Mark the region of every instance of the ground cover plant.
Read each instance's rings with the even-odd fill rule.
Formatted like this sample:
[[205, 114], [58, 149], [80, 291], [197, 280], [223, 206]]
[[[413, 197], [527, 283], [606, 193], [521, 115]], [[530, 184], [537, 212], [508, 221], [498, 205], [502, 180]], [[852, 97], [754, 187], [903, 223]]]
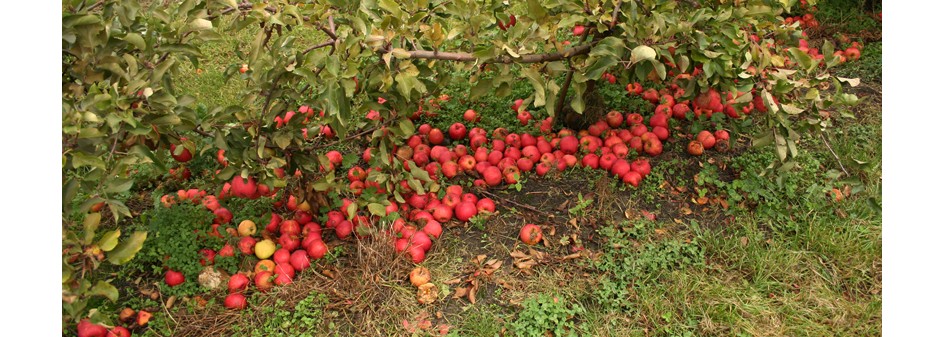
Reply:
[[878, 335], [881, 328], [881, 48], [881, 8], [861, 2], [767, 1], [455, 1], [273, 1], [262, 3], [227, 1], [127, 1], [63, 2], [63, 334], [80, 336], [303, 335], [606, 336], [700, 335]]

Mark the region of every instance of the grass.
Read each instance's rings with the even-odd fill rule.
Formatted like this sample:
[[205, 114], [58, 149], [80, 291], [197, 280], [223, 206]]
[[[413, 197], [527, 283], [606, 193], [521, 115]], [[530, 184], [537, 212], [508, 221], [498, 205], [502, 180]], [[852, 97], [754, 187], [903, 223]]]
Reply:
[[[328, 280], [313, 273], [301, 277], [309, 281], [278, 293], [253, 295], [250, 300], [254, 309], [243, 316], [224, 316], [235, 325], [229, 328], [243, 335], [324, 335], [332, 331], [344, 334], [408, 335], [401, 322], [432, 320], [433, 326], [414, 335], [435, 335], [440, 324], [448, 326], [450, 336], [541, 335], [546, 331], [599, 336], [813, 336], [836, 335], [875, 336], [881, 334], [882, 264], [881, 260], [882, 146], [881, 94], [865, 93], [861, 105], [849, 111], [855, 118], [838, 117], [824, 135], [805, 137], [801, 147], [807, 150], [796, 168], [780, 174], [759, 175], [773, 157], [770, 149], [752, 149], [693, 170], [698, 161], [689, 157], [662, 158], [640, 189], [625, 188], [620, 184], [594, 184], [607, 179], [602, 173], [575, 169], [555, 178], [528, 177], [522, 192], [508, 191], [511, 199], [543, 180], [564, 184], [572, 180], [587, 181], [586, 186], [575, 187], [573, 202], [564, 209], [566, 220], [537, 218], [558, 231], [548, 246], [531, 247], [552, 257], [527, 272], [514, 267], [510, 252], [529, 250], [518, 242], [516, 229], [526, 220], [535, 220], [534, 214], [513, 205], [505, 205], [498, 216], [468, 226], [447, 228], [424, 264], [432, 272], [433, 282], [441, 287], [441, 300], [429, 307], [416, 304], [413, 287], [403, 278], [412, 266], [382, 259], [379, 247], [347, 247], [333, 260], [318, 267], [342, 273], [342, 280]], [[201, 47], [208, 56], [199, 73], [188, 65], [178, 85], [207, 106], [225, 105], [239, 98], [239, 81], [223, 82], [223, 70], [237, 62], [235, 47], [253, 37], [251, 28]], [[451, 96], [435, 117], [424, 117], [417, 125], [427, 122], [444, 130], [472, 106], [484, 119], [471, 125], [489, 130], [502, 126], [513, 132], [532, 132], [532, 126], [521, 126], [508, 110], [512, 99], [527, 96], [531, 87], [524, 81], [513, 88], [511, 97], [486, 97], [474, 102], [465, 99], [469, 85], [458, 80], [440, 90]], [[503, 261], [504, 265], [483, 283], [477, 304], [451, 297], [457, 286], [446, 283], [471, 276], [477, 268], [473, 260], [480, 254]], [[733, 207], [713, 217], [683, 197], [668, 202], [663, 180], [732, 200]], [[882, 81], [881, 41], [865, 45], [861, 60], [838, 68], [840, 76], [859, 77], [870, 86]], [[584, 239], [590, 254], [575, 261], [557, 260], [571, 252], [558, 239], [578, 231], [558, 223], [574, 218], [595, 239]], [[819, 15], [825, 23], [850, 23], [865, 12], [844, 10], [833, 4], [821, 3]], [[642, 108], [641, 103], [625, 97], [619, 89], [603, 87], [602, 96], [627, 111]], [[659, 214], [656, 221], [628, 222], [623, 211], [628, 205]], [[180, 334], [169, 319], [157, 314], [150, 335]], [[204, 323], [209, 314], [192, 308], [176, 318]], [[834, 188], [851, 192], [837, 203], [825, 195]], [[157, 308], [159, 302], [134, 298], [122, 303]], [[248, 218], [259, 212], [251, 204], [234, 208]], [[295, 31], [305, 40], [319, 41], [319, 32]], [[723, 180], [721, 163], [741, 175]], [[341, 290], [352, 303], [340, 305], [338, 295], [328, 290]], [[873, 29], [876, 22], [850, 26], [850, 30]], [[687, 216], [674, 209], [684, 204], [695, 213]], [[706, 178], [699, 186], [691, 177], [694, 172]], [[181, 289], [180, 295], [192, 295], [195, 289]], [[142, 257], [159, 258], [157, 251]], [[166, 188], [185, 188], [169, 183]]]

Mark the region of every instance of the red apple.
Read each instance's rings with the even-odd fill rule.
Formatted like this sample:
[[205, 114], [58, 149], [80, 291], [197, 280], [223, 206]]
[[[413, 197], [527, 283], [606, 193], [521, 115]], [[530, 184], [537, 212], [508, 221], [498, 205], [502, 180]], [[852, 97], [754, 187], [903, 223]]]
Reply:
[[259, 291], [265, 292], [272, 288], [273, 284], [272, 282], [273, 272], [269, 271], [261, 271], [256, 273], [254, 280], [256, 287]]
[[696, 140], [691, 140], [693, 141], [690, 141], [687, 148], [687, 152], [692, 155], [694, 156], [698, 156], [702, 155], [704, 151], [704, 147], [702, 143], [700, 141]]
[[643, 177], [647, 176], [651, 171], [651, 166], [648, 159], [640, 157], [630, 163], [632, 170], [638, 173]]
[[521, 241], [528, 245], [534, 245], [539, 243], [542, 238], [542, 233], [540, 227], [534, 224], [526, 224], [521, 228], [519, 237]]
[[458, 140], [462, 139], [466, 137], [467, 131], [466, 126], [461, 123], [455, 123], [450, 126], [449, 131], [450, 138], [454, 140]]
[[579, 37], [583, 35], [585, 31], [585, 27], [582, 25], [575, 25], [572, 31], [574, 36], [579, 36]]
[[428, 221], [421, 231], [426, 234], [435, 238], [439, 238], [443, 231], [441, 223], [437, 221], [433, 220], [434, 221]]
[[467, 109], [463, 115], [464, 120], [468, 121], [469, 122], [477, 122], [479, 121], [479, 117], [477, 116], [476, 111], [472, 109]]
[[247, 308], [247, 301], [245, 296], [241, 293], [231, 293], [225, 297], [224, 302], [224, 307], [229, 309], [240, 310]]
[[92, 323], [89, 319], [86, 318], [81, 320], [77, 326], [77, 335], [80, 337], [106, 337], [108, 332], [107, 328], [101, 325], [96, 324]]
[[654, 136], [650, 141], [644, 141], [644, 152], [651, 156], [655, 156], [661, 154], [663, 150], [663, 146], [660, 140]]
[[641, 181], [642, 177], [638, 172], [634, 171], [628, 171], [621, 179], [625, 184], [629, 184], [632, 186], [637, 187]]
[[496, 186], [500, 184], [502, 180], [502, 174], [498, 167], [492, 166], [486, 168], [483, 174], [483, 178], [488, 186]]
[[290, 257], [289, 263], [296, 271], [300, 272], [310, 267], [311, 263], [309, 257], [306, 250], [299, 249], [293, 252]]
[[131, 337], [131, 333], [127, 328], [120, 326], [116, 326], [109, 330], [106, 336], [109, 337]]
[[240, 251], [244, 254], [248, 255], [255, 254], [253, 249], [256, 243], [256, 239], [250, 236], [245, 236], [240, 239], [238, 243], [238, 247]]
[[328, 252], [328, 248], [326, 244], [320, 240], [312, 242], [306, 250], [307, 256], [317, 260], [325, 256]]
[[250, 283], [250, 279], [247, 275], [240, 273], [236, 273], [231, 276], [228, 283], [228, 289], [230, 293], [239, 292], [245, 291], [248, 287]]
[[168, 270], [165, 274], [165, 282], [169, 287], [174, 287], [181, 284], [185, 282], [185, 278], [183, 273], [176, 271], [172, 270]]
[[696, 139], [702, 144], [705, 149], [710, 149], [714, 147], [716, 142], [715, 136], [710, 132], [706, 130], [702, 130], [697, 135]]
[[430, 129], [428, 136], [428, 140], [430, 144], [437, 145], [444, 143], [445, 137], [443, 133], [440, 129], [436, 128], [435, 128], [431, 130]]

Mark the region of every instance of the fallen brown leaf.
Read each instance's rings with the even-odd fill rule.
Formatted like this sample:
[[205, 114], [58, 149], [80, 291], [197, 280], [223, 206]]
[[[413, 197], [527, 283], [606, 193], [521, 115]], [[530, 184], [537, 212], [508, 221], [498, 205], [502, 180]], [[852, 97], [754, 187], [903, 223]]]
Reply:
[[472, 287], [469, 290], [468, 296], [467, 297], [471, 304], [475, 304], [476, 302], [476, 297], [475, 295], [480, 285], [478, 281], [479, 280], [473, 279], [471, 283]]
[[583, 255], [579, 252], [577, 253], [573, 253], [562, 257], [559, 259], [563, 261], [579, 258]]
[[517, 259], [521, 258], [525, 258], [529, 256], [528, 255], [520, 251], [515, 250], [517, 251], [512, 251], [510, 254], [510, 256]]
[[452, 297], [454, 299], [462, 298], [467, 296], [469, 292], [469, 289], [465, 287], [455, 288], [455, 292]]
[[748, 238], [743, 236], [739, 239], [741, 244], [743, 247], [748, 245]]

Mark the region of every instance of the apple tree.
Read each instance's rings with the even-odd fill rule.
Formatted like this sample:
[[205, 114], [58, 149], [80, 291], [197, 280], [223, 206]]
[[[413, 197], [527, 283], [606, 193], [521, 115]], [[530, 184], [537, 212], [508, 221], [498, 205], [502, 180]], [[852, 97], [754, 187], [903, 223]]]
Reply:
[[90, 304], [102, 297], [115, 302], [119, 291], [101, 274], [95, 272], [102, 263], [120, 265], [129, 262], [141, 248], [147, 237], [147, 232], [122, 233], [122, 225], [133, 216], [124, 201], [135, 183], [134, 172], [142, 165], [155, 165], [164, 171], [168, 149], [173, 145], [178, 156], [195, 151], [193, 141], [184, 140], [180, 133], [195, 129], [196, 116], [192, 108], [194, 99], [176, 90], [173, 84], [174, 74], [182, 62], [199, 62], [201, 54], [196, 44], [219, 36], [209, 20], [204, 19], [205, 9], [190, 2], [167, 8], [142, 8], [138, 1], [100, 1], [93, 4], [83, 1], [65, 1], [62, 18], [62, 105], [63, 263], [63, 319], [77, 321], [89, 312]]
[[[856, 86], [856, 80], [833, 77], [829, 69], [843, 61], [828, 41], [818, 54], [797, 46], [804, 37], [798, 23], [785, 23], [781, 17], [799, 8], [794, 0], [675, 1], [665, 0], [538, 0], [516, 1], [432, 0], [339, 0], [240, 2], [235, 0], [152, 2], [145, 9], [138, 1], [104, 0], [90, 4], [83, 0], [63, 2], [63, 156], [64, 310], [77, 319], [82, 316], [88, 296], [101, 295], [114, 299], [118, 291], [92, 273], [101, 261], [119, 264], [131, 259], [147, 237], [143, 231], [124, 236], [119, 227], [99, 234], [101, 204], [107, 206], [110, 221], [117, 225], [132, 215], [122, 201], [134, 184], [132, 173], [137, 165], [154, 165], [164, 172], [168, 163], [222, 150], [226, 166], [216, 174], [220, 182], [252, 178], [271, 187], [287, 189], [316, 205], [325, 191], [346, 188], [335, 175], [333, 161], [324, 154], [329, 146], [363, 137], [369, 140], [370, 156], [362, 156], [374, 169], [368, 177], [377, 193], [367, 194], [348, 209], [349, 214], [360, 208], [382, 215], [389, 198], [403, 202], [395, 183], [406, 179], [414, 191], [439, 188], [423, 170], [395, 159], [391, 151], [416, 131], [412, 119], [446, 81], [467, 80], [471, 99], [485, 95], [509, 96], [514, 82], [527, 81], [535, 90], [518, 109], [534, 109], [568, 127], [580, 128], [584, 114], [601, 114], [607, 103], [595, 98], [595, 88], [602, 77], [623, 83], [643, 82], [655, 87], [673, 87], [679, 100], [705, 101], [705, 109], [740, 121], [758, 117], [764, 126], [754, 143], [772, 145], [785, 167], [790, 167], [801, 134], [830, 127], [825, 115], [841, 105], [855, 103], [857, 97], [843, 92], [843, 82]], [[201, 63], [200, 43], [251, 28], [256, 36], [240, 47], [225, 75], [242, 84], [239, 101], [213, 108], [197, 116], [194, 99], [175, 87], [175, 77], [183, 63]], [[319, 30], [322, 42], [302, 42], [295, 30]], [[707, 117], [689, 114], [696, 121]]]
[[[519, 109], [535, 108], [571, 127], [579, 126], [581, 113], [604, 107], [588, 105], [596, 84], [605, 74], [619, 74], [620, 83], [639, 81], [675, 86], [680, 99], [708, 99], [732, 118], [747, 119], [749, 113], [763, 111], [764, 131], [757, 135], [756, 144], [771, 144], [786, 167], [790, 167], [801, 132], [815, 131], [830, 125], [822, 116], [840, 104], [854, 104], [857, 97], [843, 93], [841, 80], [855, 85], [857, 81], [832, 77], [828, 70], [842, 61], [828, 41], [821, 56], [794, 47], [804, 36], [797, 23], [787, 24], [780, 17], [796, 7], [795, 1], [573, 1], [569, 0], [489, 1], [375, 1], [271, 1], [263, 4], [231, 3], [220, 8], [208, 7], [208, 18], [236, 15], [234, 23], [219, 29], [232, 30], [260, 27], [255, 39], [248, 45], [241, 61], [230, 67], [231, 80], [246, 81], [242, 102], [219, 108], [197, 128], [213, 134], [216, 144], [241, 165], [227, 167], [220, 175], [225, 181], [238, 172], [243, 178], [255, 173], [277, 187], [288, 183], [270, 172], [276, 168], [302, 173], [301, 190], [325, 191], [336, 183], [328, 161], [319, 150], [347, 134], [368, 135], [379, 152], [371, 166], [397, 166], [387, 153], [414, 131], [410, 118], [423, 108], [424, 97], [435, 96], [438, 87], [454, 73], [468, 74], [470, 98], [486, 94], [508, 96], [515, 81], [528, 81], [535, 91]], [[303, 27], [324, 32], [324, 41], [301, 46], [289, 31]], [[372, 177], [392, 191], [395, 171]], [[290, 118], [302, 106], [304, 117]]]

